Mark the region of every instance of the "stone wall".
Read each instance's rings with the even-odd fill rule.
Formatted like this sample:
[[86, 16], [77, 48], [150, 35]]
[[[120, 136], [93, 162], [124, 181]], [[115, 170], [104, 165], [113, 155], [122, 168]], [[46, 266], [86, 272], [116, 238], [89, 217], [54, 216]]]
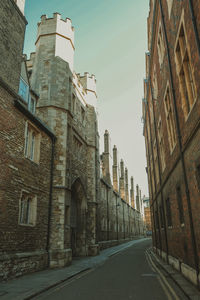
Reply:
[[18, 7], [13, 0], [6, 1], [2, 0], [0, 2], [0, 53], [1, 57], [0, 62], [0, 75], [6, 83], [8, 83], [17, 93], [18, 91], [19, 81], [21, 69], [22, 55], [25, 29], [26, 25], [26, 21], [24, 17]]
[[120, 197], [120, 195], [113, 190], [112, 186], [108, 185], [102, 178], [100, 186], [101, 195], [98, 204], [98, 238], [98, 242], [102, 245], [104, 244], [101, 242], [106, 242], [105, 245], [112, 244], [112, 241], [118, 242], [126, 241], [140, 235], [144, 235], [144, 226], [143, 221], [141, 218], [141, 214]]

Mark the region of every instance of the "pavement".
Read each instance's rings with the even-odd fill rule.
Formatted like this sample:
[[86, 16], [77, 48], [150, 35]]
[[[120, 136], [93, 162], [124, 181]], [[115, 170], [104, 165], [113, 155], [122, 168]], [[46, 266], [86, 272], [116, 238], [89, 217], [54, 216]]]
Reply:
[[166, 278], [168, 277], [183, 293], [186, 297], [187, 299], [196, 300], [200, 300], [200, 291], [180, 273], [174, 269], [171, 265], [168, 264], [164, 261], [156, 254], [155, 254], [151, 248], [147, 250], [147, 252], [150, 256], [153, 261], [154, 265], [160, 269]]
[[[151, 238], [142, 238], [135, 240], [110, 248], [101, 251], [99, 255], [94, 257], [74, 258], [71, 265], [60, 269], [47, 269], [43, 271], [37, 272], [19, 277], [19, 278], [0, 283], [0, 300], [26, 300], [34, 298], [49, 290], [54, 287], [59, 286], [59, 285], [76, 276], [89, 270], [95, 269], [99, 266], [103, 265], [109, 258], [124, 250], [125, 250], [134, 245], [136, 245], [142, 242], [151, 240]], [[164, 276], [172, 281], [174, 285], [178, 287], [182, 291], [185, 296], [185, 299], [200, 300], [200, 293], [195, 286], [186, 279], [178, 272], [169, 265], [162, 260], [149, 248], [147, 251], [155, 266], [164, 273]]]
[[90, 269], [93, 269], [103, 264], [112, 256], [132, 246], [133, 245], [141, 242], [147, 240], [147, 238], [140, 238], [108, 249], [102, 250], [98, 256], [73, 259], [72, 264], [69, 266], [59, 269], [49, 269], [42, 271], [29, 274], [15, 279], [0, 283], [0, 300], [26, 300], [31, 299], [52, 288], [64, 282], [77, 275]]

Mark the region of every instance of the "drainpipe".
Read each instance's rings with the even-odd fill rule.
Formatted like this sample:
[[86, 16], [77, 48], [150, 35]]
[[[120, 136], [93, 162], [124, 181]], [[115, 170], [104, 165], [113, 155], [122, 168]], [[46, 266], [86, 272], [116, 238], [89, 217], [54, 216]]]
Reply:
[[[195, 235], [193, 221], [192, 210], [190, 198], [190, 194], [187, 177], [186, 169], [185, 165], [184, 154], [182, 148], [182, 144], [180, 127], [178, 115], [178, 112], [176, 104], [176, 99], [174, 85], [172, 71], [171, 60], [169, 52], [169, 45], [166, 30], [163, 11], [162, 4], [161, 0], [159, 0], [159, 2], [161, 14], [162, 23], [164, 31], [164, 35], [166, 44], [167, 56], [169, 68], [170, 79], [170, 83], [173, 97], [173, 101], [175, 116], [176, 126], [178, 138], [179, 147], [180, 153], [180, 157], [182, 165], [184, 179], [185, 185], [186, 194], [188, 209], [190, 226], [192, 243], [193, 251], [194, 255], [195, 265], [197, 276], [198, 279], [199, 273], [199, 263], [198, 265], [199, 260]], [[193, 7], [190, 2], [190, 8], [192, 9]], [[197, 284], [199, 288], [199, 282], [197, 279], [197, 283]]]
[[50, 242], [51, 224], [52, 207], [52, 203], [53, 185], [53, 176], [54, 160], [55, 148], [55, 144], [56, 138], [54, 137], [52, 137], [52, 144], [51, 155], [50, 172], [50, 187], [49, 198], [48, 215], [48, 220], [47, 237], [46, 249], [48, 256], [48, 268], [50, 265], [50, 252], [49, 254], [50, 246]]

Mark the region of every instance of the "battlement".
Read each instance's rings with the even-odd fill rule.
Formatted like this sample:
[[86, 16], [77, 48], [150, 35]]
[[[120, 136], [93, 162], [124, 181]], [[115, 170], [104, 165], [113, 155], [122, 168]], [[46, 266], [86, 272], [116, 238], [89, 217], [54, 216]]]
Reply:
[[36, 47], [40, 47], [41, 43], [45, 45], [45, 48], [48, 44], [48, 51], [55, 54], [52, 54], [61, 58], [65, 61], [69, 63], [69, 67], [73, 73], [74, 51], [75, 49], [74, 44], [74, 27], [72, 26], [72, 22], [70, 18], [62, 19], [60, 14], [56, 12], [53, 15], [53, 17], [49, 18], [45, 15], [41, 15], [41, 20], [38, 24], [38, 30], [37, 34]]
[[54, 14], [53, 12], [53, 17], [49, 18], [48, 19], [47, 15], [42, 15], [41, 18], [41, 22], [38, 23], [38, 25], [42, 24], [46, 24], [45, 23], [53, 20], [57, 22], [59, 20], [66, 23], [67, 26], [73, 31], [74, 31], [74, 27], [72, 26], [72, 22], [70, 18], [61, 19], [63, 18], [61, 18], [61, 14], [57, 12], [55, 12]]
[[74, 49], [74, 27], [72, 26], [72, 22], [70, 18], [66, 18], [64, 21], [61, 17], [61, 14], [60, 14], [56, 12], [56, 13], [53, 14], [53, 18], [49, 18], [45, 15], [42, 15], [41, 18], [41, 22], [38, 23], [38, 26], [37, 41], [41, 35], [56, 34], [56, 33], [63, 37], [64, 38], [71, 40], [71, 42]]
[[84, 72], [84, 75], [77, 74], [78, 77], [85, 90], [88, 92], [94, 92], [96, 96], [96, 79], [94, 74], [91, 75], [90, 76], [88, 72]]

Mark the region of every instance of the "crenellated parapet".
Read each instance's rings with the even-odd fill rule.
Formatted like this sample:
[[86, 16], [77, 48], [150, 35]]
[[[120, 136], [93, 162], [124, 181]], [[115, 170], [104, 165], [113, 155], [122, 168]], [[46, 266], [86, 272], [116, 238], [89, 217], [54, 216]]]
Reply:
[[75, 48], [74, 45], [74, 29], [71, 19], [67, 18], [65, 20], [61, 19], [61, 15], [58, 13], [54, 13], [52, 18], [48, 18], [45, 14], [41, 16], [41, 20], [38, 24], [38, 27], [36, 43], [36, 48], [42, 46], [47, 48], [48, 52], [52, 54], [52, 56], [57, 56], [69, 63], [69, 67], [73, 73], [74, 55]]
[[78, 74], [80, 82], [85, 90], [86, 92], [86, 100], [88, 104], [94, 106], [96, 109], [97, 107], [97, 99], [96, 84], [96, 80], [95, 75], [91, 75], [87, 72], [85, 72], [84, 75], [80, 76], [82, 75]]

